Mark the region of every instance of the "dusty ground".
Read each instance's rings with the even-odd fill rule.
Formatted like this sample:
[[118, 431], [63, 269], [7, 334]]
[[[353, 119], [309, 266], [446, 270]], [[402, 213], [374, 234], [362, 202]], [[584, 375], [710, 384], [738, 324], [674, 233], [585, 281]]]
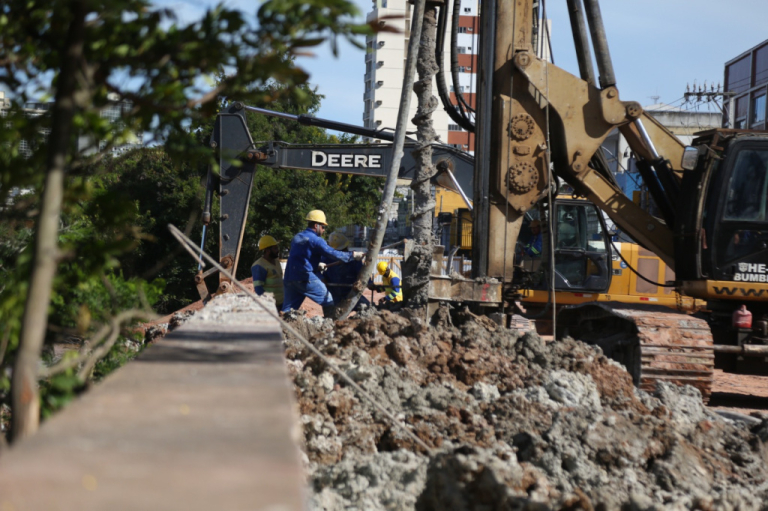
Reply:
[[[164, 323], [167, 324], [175, 314], [192, 312], [203, 309], [202, 300], [199, 300], [173, 313], [162, 317], [152, 322], [145, 324], [147, 327]], [[322, 308], [310, 299], [305, 299], [300, 309], [306, 311], [308, 317], [322, 316]], [[252, 285], [252, 278], [248, 278], [240, 282], [250, 289]], [[373, 297], [376, 302], [385, 295], [383, 293], [375, 292]], [[371, 298], [371, 291], [366, 290], [364, 295], [370, 302]]]
[[546, 345], [535, 333], [522, 336], [459, 310], [450, 315], [444, 312], [435, 324], [387, 312], [339, 322], [298, 316], [290, 319], [315, 333], [312, 342], [432, 448], [428, 454], [386, 420], [298, 342], [288, 339], [285, 349], [298, 394], [314, 509], [640, 509], [768, 509], [768, 420], [734, 421], [722, 418], [704, 406], [696, 389], [661, 385], [653, 396], [634, 388], [626, 372], [590, 347], [569, 339]]
[[[748, 414], [755, 412], [763, 412], [768, 413], [768, 376], [758, 376], [726, 373], [721, 370], [715, 370], [713, 393], [710, 405], [712, 409], [731, 411]], [[201, 300], [189, 305], [173, 314], [165, 316], [146, 325], [147, 327], [162, 324], [168, 324], [174, 315], [181, 313], [182, 316], [203, 308]], [[322, 316], [322, 308], [307, 298], [302, 305], [301, 310], [305, 311], [307, 318]], [[375, 291], [373, 300], [378, 301], [384, 294]], [[547, 342], [552, 341], [552, 336], [541, 336]], [[251, 285], [252, 279], [241, 281], [245, 285]], [[364, 296], [370, 300], [372, 292], [366, 291]]]

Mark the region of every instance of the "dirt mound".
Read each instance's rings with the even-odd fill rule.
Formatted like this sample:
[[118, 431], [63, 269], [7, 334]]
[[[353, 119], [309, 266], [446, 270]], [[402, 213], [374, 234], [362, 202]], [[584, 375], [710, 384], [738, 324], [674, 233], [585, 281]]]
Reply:
[[760, 509], [768, 499], [768, 420], [752, 426], [726, 420], [705, 408], [696, 388], [660, 385], [653, 396], [635, 389], [627, 372], [592, 347], [570, 339], [546, 344], [535, 334], [519, 335], [473, 313], [440, 309], [430, 326], [407, 311], [397, 314], [387, 312], [335, 322], [297, 315], [288, 319], [310, 335], [314, 345], [434, 449], [428, 454], [353, 391], [295, 339], [286, 340], [286, 352], [298, 397], [313, 495], [311, 504], [318, 509]]

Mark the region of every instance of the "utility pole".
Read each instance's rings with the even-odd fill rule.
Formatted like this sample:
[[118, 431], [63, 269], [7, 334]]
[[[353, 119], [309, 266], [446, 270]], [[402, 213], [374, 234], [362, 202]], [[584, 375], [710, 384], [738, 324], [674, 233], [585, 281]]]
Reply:
[[[686, 84], [686, 91], [684, 95], [685, 102], [694, 101], [698, 103], [708, 103], [712, 102], [718, 108], [725, 119], [724, 125], [727, 127], [733, 127], [734, 119], [733, 98], [736, 93], [722, 90], [722, 86], [718, 83], [718, 85], [711, 84], [708, 91], [706, 80], [703, 86], [697, 85], [694, 80], [693, 88]], [[722, 106], [718, 103], [717, 99], [722, 99], [724, 104], [727, 99], [729, 102], [729, 106], [726, 112]]]

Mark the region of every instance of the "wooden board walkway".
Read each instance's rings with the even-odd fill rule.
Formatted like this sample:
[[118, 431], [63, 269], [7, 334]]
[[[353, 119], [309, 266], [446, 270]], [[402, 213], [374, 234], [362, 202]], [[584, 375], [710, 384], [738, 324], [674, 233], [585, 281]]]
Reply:
[[43, 425], [37, 435], [14, 446], [0, 458], [0, 511], [178, 510], [258, 510], [281, 511], [304, 509], [303, 477], [297, 440], [299, 433], [295, 400], [283, 358], [280, 325], [246, 298], [229, 295], [215, 299], [193, 319], [144, 351], [136, 360], [123, 367]]

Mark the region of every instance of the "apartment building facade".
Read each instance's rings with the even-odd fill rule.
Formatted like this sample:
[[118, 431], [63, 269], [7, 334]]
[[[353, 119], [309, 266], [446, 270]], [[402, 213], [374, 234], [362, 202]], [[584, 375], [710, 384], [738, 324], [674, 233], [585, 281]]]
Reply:
[[[365, 82], [363, 122], [368, 128], [395, 130], [410, 36], [412, 5], [406, 0], [373, 0], [373, 9], [367, 16], [367, 22], [377, 21], [382, 27], [395, 28], [396, 32], [381, 32], [366, 39], [367, 52], [365, 56]], [[455, 87], [462, 92], [466, 101], [474, 108], [475, 103], [477, 58], [479, 39], [479, 0], [461, 0], [457, 42], [459, 74], [459, 84]], [[456, 125], [441, 106], [432, 115], [434, 128], [441, 142], [469, 152], [474, 152], [474, 136]], [[456, 93], [450, 78], [450, 30], [446, 37], [443, 63], [452, 102], [457, 103]], [[417, 103], [414, 95], [408, 118], [412, 119], [416, 113]], [[433, 95], [438, 98], [437, 84], [433, 82]], [[406, 130], [412, 131], [416, 128], [410, 122]], [[449, 15], [448, 22], [450, 27], [451, 19]]]
[[732, 127], [738, 129], [751, 129], [762, 130], [766, 129], [766, 117], [768, 113], [768, 58], [768, 39], [726, 63], [724, 81], [726, 91], [731, 94], [729, 100], [725, 102], [725, 110], [723, 122], [723, 127]]

